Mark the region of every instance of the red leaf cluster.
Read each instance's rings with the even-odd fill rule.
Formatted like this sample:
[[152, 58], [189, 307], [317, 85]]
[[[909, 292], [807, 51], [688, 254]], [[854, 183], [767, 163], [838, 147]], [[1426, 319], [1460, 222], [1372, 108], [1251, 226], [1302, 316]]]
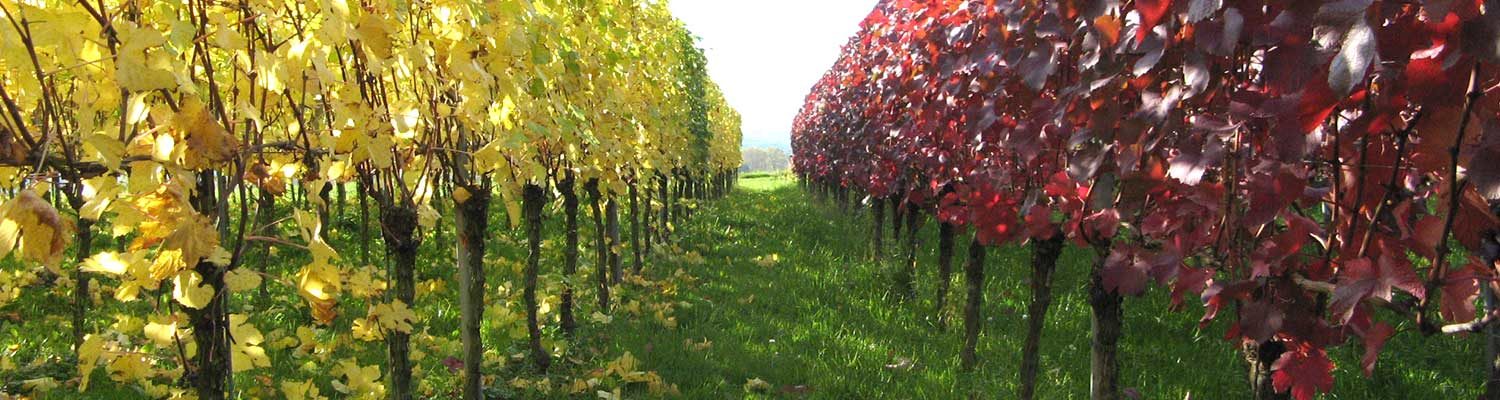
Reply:
[[1155, 284], [1171, 288], [1175, 308], [1201, 298], [1207, 324], [1223, 310], [1236, 311], [1231, 340], [1280, 341], [1290, 350], [1278, 360], [1274, 386], [1303, 400], [1330, 389], [1333, 375], [1324, 348], [1353, 342], [1365, 345], [1364, 369], [1373, 369], [1379, 350], [1393, 333], [1389, 323], [1374, 320], [1374, 307], [1398, 305], [1430, 333], [1432, 321], [1465, 322], [1474, 317], [1477, 289], [1494, 275], [1500, 245], [1491, 245], [1500, 228], [1500, 102], [1500, 11], [1480, 0], [1433, 2], [1343, 1], [1154, 1], [885, 0], [880, 3], [828, 73], [815, 85], [793, 127], [794, 168], [807, 181], [845, 186], [878, 198], [899, 197], [931, 210], [945, 221], [972, 228], [985, 244], [996, 245], [1062, 233], [1077, 244], [1110, 248], [1101, 276], [1107, 289], [1134, 295]]

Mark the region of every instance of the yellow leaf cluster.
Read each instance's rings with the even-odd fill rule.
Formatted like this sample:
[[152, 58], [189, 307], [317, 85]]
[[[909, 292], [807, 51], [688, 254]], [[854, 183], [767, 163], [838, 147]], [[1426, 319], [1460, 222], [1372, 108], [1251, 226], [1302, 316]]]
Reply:
[[[341, 295], [374, 300], [388, 287], [377, 268], [344, 266], [313, 209], [333, 206], [319, 193], [359, 179], [362, 187], [416, 206], [421, 227], [437, 227], [436, 193], [462, 170], [491, 183], [451, 191], [458, 203], [498, 197], [512, 226], [521, 225], [521, 186], [544, 183], [566, 168], [613, 197], [654, 177], [722, 170], [737, 165], [738, 118], [706, 75], [692, 37], [664, 2], [645, 0], [442, 0], [423, 2], [320, 0], [282, 4], [124, 1], [99, 3], [51, 1], [8, 2], [6, 17], [20, 16], [35, 42], [24, 44], [14, 35], [0, 35], [0, 61], [0, 73], [22, 125], [46, 121], [51, 138], [43, 171], [27, 166], [0, 168], [0, 185], [15, 193], [0, 205], [0, 253], [57, 269], [81, 224], [53, 208], [44, 179], [83, 195], [70, 205], [79, 217], [116, 240], [93, 241], [78, 270], [103, 276], [100, 284], [120, 301], [167, 296], [187, 309], [203, 309], [217, 300], [267, 284], [266, 278], [291, 284], [318, 324], [334, 324]], [[299, 399], [384, 397], [380, 366], [362, 366], [337, 349], [351, 344], [344, 326], [326, 328], [332, 338], [319, 342], [312, 327], [263, 335], [243, 314], [230, 317], [234, 373], [268, 367], [268, 352], [290, 349], [308, 374], [334, 375], [333, 392], [325, 380], [286, 381], [246, 390], [246, 395]], [[107, 333], [89, 337], [80, 353], [81, 389], [97, 365], [107, 365], [111, 379], [134, 382], [138, 390], [152, 397], [183, 396], [187, 390], [169, 388], [188, 369], [158, 361], [198, 355], [181, 310], [121, 319]], [[390, 332], [411, 332], [419, 319], [407, 303], [371, 303], [368, 313], [354, 321], [354, 336], [371, 340]], [[284, 278], [230, 265], [230, 249], [245, 243], [252, 261], [266, 242], [271, 256], [305, 248], [311, 260]], [[256, 199], [225, 194], [265, 193], [279, 209], [289, 188], [303, 190], [307, 205], [293, 211], [294, 237], [280, 237], [291, 224], [262, 222]], [[519, 308], [509, 304], [485, 310], [508, 336], [525, 337]], [[620, 381], [650, 383], [654, 394], [667, 390], [652, 373], [637, 372], [627, 357], [613, 364]], [[0, 270], [0, 306], [36, 276]], [[675, 326], [671, 305], [634, 303], [628, 312]], [[421, 282], [419, 296], [446, 295], [444, 279]], [[25, 158], [18, 142], [0, 142], [0, 158]], [[244, 241], [228, 216], [249, 219]], [[540, 308], [550, 314], [558, 299], [547, 294]], [[43, 392], [57, 382], [36, 381], [26, 387]], [[592, 320], [606, 324], [614, 317], [597, 313]]]

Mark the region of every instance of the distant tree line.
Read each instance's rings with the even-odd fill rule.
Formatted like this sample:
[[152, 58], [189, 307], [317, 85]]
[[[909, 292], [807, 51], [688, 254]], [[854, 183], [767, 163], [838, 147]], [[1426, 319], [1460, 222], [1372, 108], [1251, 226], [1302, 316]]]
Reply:
[[743, 173], [764, 172], [777, 172], [789, 169], [790, 163], [790, 155], [783, 149], [772, 147], [764, 147], [762, 148], [748, 148], [742, 149], [743, 161], [739, 171]]

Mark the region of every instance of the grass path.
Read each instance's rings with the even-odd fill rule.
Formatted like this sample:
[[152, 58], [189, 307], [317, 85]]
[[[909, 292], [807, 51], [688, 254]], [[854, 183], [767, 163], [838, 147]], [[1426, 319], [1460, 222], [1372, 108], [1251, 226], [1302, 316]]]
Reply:
[[[1014, 398], [1023, 334], [1028, 252], [1018, 247], [993, 250], [988, 258], [984, 332], [979, 350], [982, 365], [972, 373], [958, 372], [959, 329], [938, 330], [933, 322], [935, 228], [929, 223], [924, 231], [918, 278], [919, 301], [900, 303], [889, 297], [889, 268], [868, 261], [868, 225], [829, 206], [814, 203], [786, 178], [747, 178], [736, 193], [701, 210], [682, 231], [683, 248], [703, 254], [705, 263], [681, 266], [698, 281], [682, 289], [677, 330], [626, 321], [606, 345], [636, 354], [644, 368], [658, 371], [666, 381], [679, 385], [686, 398], [746, 398], [745, 384], [754, 378], [767, 382], [771, 389], [749, 392], [748, 397], [795, 398]], [[1230, 399], [1247, 397], [1243, 364], [1232, 343], [1221, 338], [1231, 316], [1224, 316], [1203, 330], [1196, 329], [1202, 308], [1194, 305], [1182, 312], [1167, 312], [1167, 290], [1153, 287], [1144, 298], [1127, 298], [1122, 385], [1151, 399]], [[1389, 344], [1371, 380], [1358, 373], [1359, 345], [1346, 345], [1331, 351], [1338, 368], [1334, 399], [1395, 398], [1473, 398], [1480, 383], [1477, 339], [1425, 338], [1408, 331]], [[1061, 259], [1044, 340], [1039, 395], [1043, 398], [1083, 398], [1088, 388], [1088, 309], [1083, 288], [1090, 256], [1070, 248]], [[961, 274], [956, 273], [949, 310], [956, 324], [963, 297]], [[756, 261], [775, 255], [778, 262]]]
[[[492, 290], [484, 321], [490, 394], [500, 398], [596, 398], [596, 392], [620, 389], [624, 398], [652, 398], [650, 386], [614, 370], [628, 352], [637, 360], [628, 371], [654, 372], [688, 399], [786, 398], [845, 399], [1015, 398], [1028, 287], [1029, 251], [1019, 245], [991, 250], [987, 258], [983, 333], [978, 351], [982, 363], [971, 373], [958, 372], [959, 309], [965, 298], [960, 273], [955, 273], [949, 310], [954, 327], [937, 329], [934, 314], [936, 227], [929, 222], [921, 234], [916, 300], [902, 303], [890, 297], [892, 267], [869, 261], [869, 220], [814, 201], [784, 177], [745, 178], [730, 196], [705, 204], [676, 234], [677, 249], [661, 251], [646, 264], [646, 279], [617, 286], [614, 311], [605, 316], [593, 305], [592, 224], [583, 224], [577, 315], [585, 321], [576, 340], [565, 339], [556, 327], [556, 306], [561, 287], [561, 218], [549, 218], [543, 261], [544, 345], [555, 350], [560, 360], [548, 374], [537, 375], [524, 355], [525, 334], [518, 291], [524, 248], [520, 233], [496, 219], [488, 272]], [[1146, 399], [1246, 399], [1245, 368], [1233, 343], [1221, 339], [1234, 313], [1228, 309], [1213, 323], [1199, 330], [1200, 305], [1168, 313], [1168, 290], [1153, 287], [1144, 297], [1126, 299], [1121, 383]], [[352, 320], [364, 316], [369, 301], [345, 295], [335, 325], [312, 326], [303, 301], [286, 284], [268, 284], [269, 295], [236, 294], [231, 304], [265, 332], [273, 366], [235, 375], [241, 398], [282, 398], [281, 382], [316, 381], [325, 394], [338, 399], [336, 363], [386, 366], [384, 344], [350, 338]], [[1358, 367], [1363, 348], [1354, 343], [1329, 350], [1337, 366], [1335, 392], [1319, 399], [1475, 399], [1483, 380], [1478, 337], [1422, 337], [1406, 322], [1383, 353], [1371, 379], [1362, 377]], [[0, 313], [0, 361], [0, 392], [20, 390], [22, 380], [49, 376], [69, 386], [45, 394], [48, 399], [130, 399], [151, 397], [131, 382], [114, 382], [100, 365], [87, 393], [78, 393], [66, 326], [67, 292], [58, 286], [36, 285]], [[1088, 388], [1089, 311], [1083, 287], [1092, 255], [1069, 249], [1061, 258], [1043, 344], [1039, 396], [1046, 399], [1085, 398]], [[427, 355], [418, 360], [421, 398], [454, 398], [459, 377], [444, 362], [457, 355], [455, 286], [442, 284], [451, 278], [453, 261], [448, 226], [440, 225], [422, 248], [418, 279], [423, 285], [414, 308], [422, 320], [413, 345]], [[156, 314], [149, 301], [101, 301], [92, 318], [122, 332], [140, 332], [144, 317]], [[288, 251], [258, 263], [274, 276], [292, 276], [308, 257], [301, 252]], [[354, 261], [359, 247], [355, 232], [334, 229], [332, 243]], [[167, 355], [176, 353], [149, 345], [142, 337], [119, 337], [122, 342]], [[305, 342], [293, 332], [316, 327], [316, 337]], [[155, 388], [172, 390], [170, 377], [158, 377]], [[357, 226], [351, 211], [338, 226]], [[745, 390], [749, 381], [766, 382], [760, 389]]]

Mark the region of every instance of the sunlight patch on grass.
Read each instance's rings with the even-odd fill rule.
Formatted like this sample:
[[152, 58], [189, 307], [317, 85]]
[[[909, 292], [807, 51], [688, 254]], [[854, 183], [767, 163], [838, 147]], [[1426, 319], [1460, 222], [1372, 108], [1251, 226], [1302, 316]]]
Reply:
[[795, 178], [788, 175], [763, 175], [744, 178], [740, 180], [740, 188], [752, 191], [761, 192], [767, 192], [785, 188], [792, 186], [796, 182]]

